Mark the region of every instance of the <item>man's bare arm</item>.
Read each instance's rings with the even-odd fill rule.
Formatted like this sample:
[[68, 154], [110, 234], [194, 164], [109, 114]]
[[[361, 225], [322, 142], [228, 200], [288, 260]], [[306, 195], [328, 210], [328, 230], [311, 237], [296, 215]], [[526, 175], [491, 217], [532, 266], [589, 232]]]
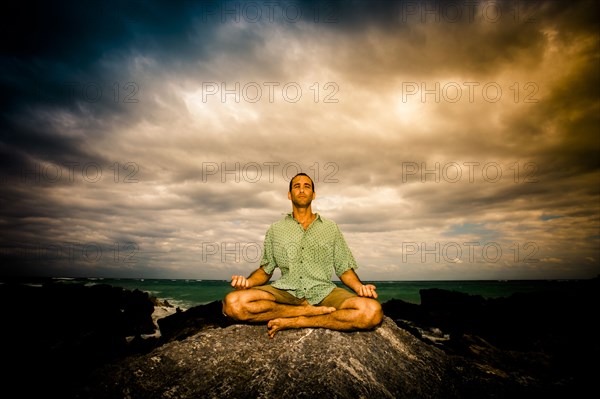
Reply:
[[259, 267], [247, 278], [243, 276], [236, 275], [232, 276], [231, 286], [238, 290], [243, 289], [247, 289], [256, 286], [262, 285], [269, 281], [272, 275], [273, 274], [267, 274], [262, 267]]
[[349, 269], [340, 276], [341, 281], [347, 286], [356, 292], [359, 296], [364, 297], [377, 298], [376, 287], [370, 283], [366, 285], [361, 282], [357, 274], [353, 269]]

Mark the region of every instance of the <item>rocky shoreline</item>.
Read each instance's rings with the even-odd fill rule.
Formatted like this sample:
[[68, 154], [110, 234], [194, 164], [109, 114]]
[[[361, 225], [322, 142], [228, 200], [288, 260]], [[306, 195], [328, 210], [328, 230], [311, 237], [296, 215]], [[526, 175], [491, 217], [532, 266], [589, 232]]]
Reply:
[[395, 320], [397, 325], [405, 329], [424, 342], [441, 349], [465, 369], [480, 377], [465, 386], [463, 393], [466, 397], [477, 397], [477, 392], [483, 397], [541, 397], [548, 398], [587, 397], [591, 391], [596, 390], [595, 381], [600, 370], [595, 361], [600, 353], [600, 345], [595, 337], [597, 307], [600, 297], [600, 280], [596, 278], [588, 281], [564, 282], [569, 286], [559, 292], [518, 293], [505, 298], [485, 299], [479, 296], [435, 289], [421, 290], [421, 305], [415, 305], [394, 300], [383, 303], [384, 313]]
[[325, 397], [349, 398], [362, 397], [452, 398], [577, 397], [591, 387], [598, 372], [595, 360], [600, 352], [599, 345], [593, 336], [600, 287], [597, 279], [572, 283], [566, 293], [543, 292], [493, 299], [436, 289], [422, 290], [420, 306], [393, 299], [383, 303], [385, 322], [374, 331], [349, 333], [317, 329], [284, 331], [270, 341], [264, 325], [234, 324], [222, 315], [219, 301], [181, 311], [138, 290], [132, 291], [100, 284], [94, 286], [49, 284], [38, 288], [9, 283], [0, 285], [0, 297], [5, 304], [10, 303], [0, 332], [8, 371], [2, 378], [19, 397], [56, 394], [63, 398], [246, 397]]

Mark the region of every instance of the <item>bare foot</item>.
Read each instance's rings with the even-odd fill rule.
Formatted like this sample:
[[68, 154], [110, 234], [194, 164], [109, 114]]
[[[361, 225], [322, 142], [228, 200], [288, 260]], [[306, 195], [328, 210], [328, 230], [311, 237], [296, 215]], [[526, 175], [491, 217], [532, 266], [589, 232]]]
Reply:
[[303, 308], [302, 316], [290, 317], [286, 317], [276, 318], [269, 321], [267, 325], [270, 338], [274, 337], [275, 333], [281, 330], [293, 328], [297, 328], [301, 327], [300, 321], [306, 317], [309, 317], [329, 314], [336, 311], [337, 309], [333, 307], [317, 306], [308, 305]]
[[280, 318], [274, 319], [269, 321], [267, 325], [268, 329], [268, 335], [273, 339], [275, 335], [278, 331], [293, 328], [297, 328], [296, 320], [303, 316], [295, 318]]

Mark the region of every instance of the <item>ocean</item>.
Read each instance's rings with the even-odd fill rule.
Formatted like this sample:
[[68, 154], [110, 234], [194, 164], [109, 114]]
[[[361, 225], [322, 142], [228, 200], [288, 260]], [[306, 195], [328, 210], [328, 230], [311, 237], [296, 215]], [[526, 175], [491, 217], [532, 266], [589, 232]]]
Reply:
[[[423, 289], [434, 288], [461, 292], [473, 295], [480, 295], [485, 298], [507, 297], [515, 293], [537, 292], [547, 290], [564, 291], [571, 285], [567, 283], [573, 280], [469, 280], [465, 281], [370, 281], [365, 283], [373, 284], [377, 287], [378, 299], [382, 304], [391, 299], [397, 299], [416, 304], [420, 304], [419, 290]], [[232, 289], [229, 282], [224, 280], [166, 279], [121, 279], [99, 278], [53, 278], [52, 282], [64, 284], [106, 284], [131, 290], [137, 289], [148, 293], [162, 300], [166, 300], [172, 305], [185, 310], [195, 306], [222, 299]], [[45, 280], [34, 279], [22, 282], [33, 285], [43, 284]], [[344, 287], [340, 281], [334, 281], [339, 287]]]

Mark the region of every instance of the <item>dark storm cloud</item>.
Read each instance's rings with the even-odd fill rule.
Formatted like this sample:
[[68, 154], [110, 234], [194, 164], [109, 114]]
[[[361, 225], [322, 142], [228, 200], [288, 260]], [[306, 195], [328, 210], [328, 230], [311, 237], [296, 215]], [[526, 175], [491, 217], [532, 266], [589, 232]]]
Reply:
[[[366, 272], [383, 279], [489, 277], [494, 265], [451, 265], [442, 277], [431, 264], [397, 265], [403, 242], [485, 241], [494, 239], [503, 244], [535, 242], [546, 261], [537, 266], [504, 264], [505, 278], [558, 276], [552, 266], [562, 262], [566, 276], [593, 275], [598, 266], [597, 235], [598, 223], [599, 123], [597, 2], [554, 2], [278, 1], [187, 1], [141, 1], [27, 2], [4, 6], [0, 85], [4, 93], [0, 105], [1, 250], [15, 267], [5, 273], [80, 274], [227, 278], [233, 267], [243, 274], [249, 264], [201, 263], [202, 243], [241, 242], [261, 244], [268, 224], [289, 210], [287, 180], [297, 164], [317, 182], [316, 210], [338, 222]], [[460, 102], [406, 94], [406, 84], [432, 89], [447, 84], [464, 89]], [[85, 250], [100, 245], [108, 255], [117, 248], [138, 248], [136, 265], [114, 262], [114, 258], [90, 259]], [[263, 98], [255, 103], [235, 90], [249, 84], [263, 88]], [[486, 82], [504, 90], [500, 102], [481, 98]], [[281, 92], [286, 83], [303, 89], [300, 101], [289, 101]], [[474, 100], [469, 102], [465, 82], [477, 83]], [[265, 82], [274, 83], [274, 100], [269, 102]], [[206, 97], [206, 83], [212, 88], [230, 90]], [[39, 253], [58, 248], [58, 256], [48, 259]], [[333, 86], [335, 102], [323, 102]], [[463, 175], [453, 181], [457, 165]], [[522, 101], [528, 93], [535, 102]]]
[[[88, 158], [92, 156], [82, 143], [91, 135], [99, 134], [104, 119], [121, 117], [131, 109], [119, 102], [126, 93], [119, 93], [115, 99], [115, 90], [136, 79], [125, 72], [117, 73], [115, 77], [121, 81], [114, 86], [115, 72], [99, 66], [108, 53], [121, 51], [126, 54], [132, 51], [177, 51], [173, 41], [186, 44], [184, 32], [190, 25], [185, 9], [169, 7], [167, 1], [159, 9], [146, 2], [111, 2], [97, 1], [65, 2], [25, 1], [9, 4], [2, 14], [3, 40], [1, 64], [2, 72], [0, 83], [3, 93], [1, 107], [3, 157], [11, 153], [25, 167], [30, 167], [32, 160], [28, 159], [29, 154], [55, 162], [62, 161], [72, 162], [72, 157]], [[86, 132], [80, 137], [60, 138], [60, 125], [48, 126], [48, 121], [62, 117], [65, 110], [81, 124], [80, 128]], [[144, 30], [157, 41], [146, 43], [137, 39]]]

